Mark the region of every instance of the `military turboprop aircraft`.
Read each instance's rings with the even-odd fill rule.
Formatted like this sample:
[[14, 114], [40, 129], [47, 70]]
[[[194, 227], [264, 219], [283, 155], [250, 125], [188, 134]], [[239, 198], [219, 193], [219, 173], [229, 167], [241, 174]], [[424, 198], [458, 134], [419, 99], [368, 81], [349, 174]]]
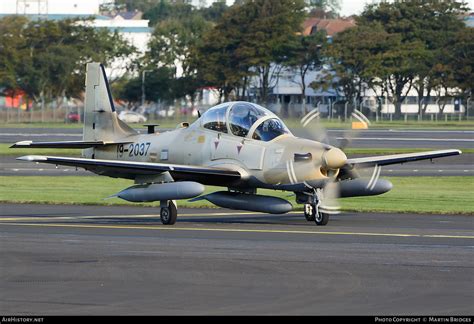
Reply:
[[[334, 198], [379, 195], [392, 189], [391, 182], [378, 178], [381, 166], [461, 154], [460, 150], [446, 150], [348, 159], [341, 149], [321, 142], [295, 137], [278, 116], [261, 106], [247, 102], [227, 102], [211, 108], [192, 124], [182, 123], [174, 130], [161, 133], [155, 132], [154, 125], [148, 125], [148, 134], [141, 134], [117, 118], [103, 65], [96, 63], [87, 63], [83, 141], [39, 142], [25, 141], [16, 143], [11, 147], [52, 148], [82, 148], [82, 158], [31, 155], [17, 158], [26, 161], [80, 167], [100, 175], [134, 180], [136, 184], [114, 195], [131, 202], [160, 201], [160, 216], [162, 224], [171, 225], [177, 221], [176, 200], [194, 198], [194, 200], [205, 199], [221, 207], [277, 214], [290, 212], [294, 207], [285, 199], [257, 194], [257, 189], [261, 188], [294, 192], [297, 203], [305, 205], [304, 212], [306, 219], [320, 225], [327, 225], [330, 215], [339, 212]], [[355, 168], [374, 168], [373, 176], [369, 179], [359, 178]], [[205, 185], [221, 186], [229, 189], [202, 196]]]

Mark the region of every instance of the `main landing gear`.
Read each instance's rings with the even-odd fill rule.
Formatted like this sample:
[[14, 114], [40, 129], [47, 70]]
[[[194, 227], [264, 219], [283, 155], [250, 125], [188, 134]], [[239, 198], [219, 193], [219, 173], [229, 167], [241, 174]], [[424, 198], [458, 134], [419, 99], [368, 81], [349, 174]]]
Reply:
[[160, 217], [162, 224], [167, 225], [173, 225], [176, 223], [177, 217], [177, 207], [175, 202], [173, 201], [162, 201], [160, 205]]

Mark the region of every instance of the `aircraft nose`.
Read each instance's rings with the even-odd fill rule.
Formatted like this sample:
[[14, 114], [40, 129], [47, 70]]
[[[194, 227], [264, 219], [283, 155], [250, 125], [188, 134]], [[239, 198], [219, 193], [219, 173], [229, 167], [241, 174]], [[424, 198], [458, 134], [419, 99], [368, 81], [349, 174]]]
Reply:
[[338, 148], [331, 148], [323, 154], [323, 162], [326, 168], [331, 169], [337, 169], [342, 168], [345, 164], [347, 160], [347, 157], [343, 151]]

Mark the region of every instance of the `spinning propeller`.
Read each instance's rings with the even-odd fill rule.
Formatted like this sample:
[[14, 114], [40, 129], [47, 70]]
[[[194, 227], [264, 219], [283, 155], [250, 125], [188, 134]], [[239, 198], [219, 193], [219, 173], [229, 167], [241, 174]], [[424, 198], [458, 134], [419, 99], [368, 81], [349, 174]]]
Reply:
[[[325, 182], [323, 188], [314, 188], [305, 182], [306, 186], [312, 188], [318, 200], [317, 207], [319, 211], [329, 214], [338, 214], [340, 211], [340, 206], [338, 202], [339, 194], [339, 190], [338, 181], [351, 178], [354, 179], [359, 177], [359, 173], [346, 164], [347, 157], [343, 150], [347, 148], [352, 142], [356, 134], [354, 131], [344, 133], [343, 137], [337, 139], [338, 147], [330, 145], [332, 143], [327, 131], [319, 121], [320, 113], [317, 107], [304, 116], [300, 121], [301, 127], [298, 132], [303, 137], [321, 143], [321, 147], [322, 153], [319, 158], [313, 157], [311, 153], [306, 153], [295, 154], [293, 159], [289, 159], [286, 163], [286, 169], [288, 178], [292, 184], [300, 182], [295, 171], [300, 167], [304, 168], [306, 164], [301, 163], [310, 161], [320, 167], [322, 175], [326, 176]], [[359, 110], [354, 110], [352, 117], [363, 128], [368, 128], [370, 121]], [[381, 167], [375, 166], [366, 189], [372, 190], [375, 186], [380, 176]]]

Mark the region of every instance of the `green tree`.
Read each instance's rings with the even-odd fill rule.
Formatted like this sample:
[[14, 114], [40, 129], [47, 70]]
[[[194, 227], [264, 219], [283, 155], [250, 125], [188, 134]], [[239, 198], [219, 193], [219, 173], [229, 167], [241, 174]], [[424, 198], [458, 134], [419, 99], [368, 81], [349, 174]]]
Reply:
[[397, 40], [390, 36], [379, 23], [370, 25], [360, 25], [346, 30], [340, 33], [335, 36], [332, 43], [324, 51], [324, 55], [327, 57], [332, 69], [326, 73], [322, 80], [317, 80], [310, 85], [314, 88], [320, 88], [327, 89], [332, 86], [338, 91], [343, 93], [351, 109], [358, 108], [359, 110], [362, 99], [363, 93], [366, 87], [379, 85], [384, 86], [376, 76], [381, 74], [380, 70], [382, 63], [384, 53], [398, 45]]
[[279, 1], [263, 0], [253, 0], [245, 3], [241, 6], [238, 6], [234, 12], [239, 15], [242, 22], [240, 35], [242, 36], [236, 54], [241, 59], [245, 66], [250, 66], [257, 78], [258, 84], [260, 101], [265, 103], [268, 102], [270, 91], [272, 87], [272, 82], [275, 82], [279, 65], [287, 58], [287, 46], [294, 34], [301, 31], [302, 27], [302, 23], [305, 16], [304, 10], [305, 6], [304, 1], [300, 0], [283, 0]]
[[307, 75], [309, 71], [313, 71], [321, 68], [323, 61], [322, 53], [327, 44], [327, 36], [325, 31], [320, 31], [311, 35], [295, 34], [293, 39], [289, 44], [287, 58], [283, 63], [285, 66], [290, 68], [298, 77], [297, 83], [300, 88], [300, 98], [303, 105], [305, 108], [306, 100], [306, 94]]
[[[174, 87], [173, 83], [174, 79], [174, 70], [168, 67], [162, 67], [151, 71], [146, 74], [145, 92], [147, 100], [159, 102], [158, 101], [170, 102], [175, 98], [173, 90]], [[141, 75], [130, 79], [124, 82], [123, 80], [119, 83], [125, 82], [115, 90], [118, 90], [117, 94], [118, 98], [124, 100], [135, 103], [140, 102], [142, 93], [142, 80]]]
[[211, 27], [209, 23], [203, 19], [200, 15], [196, 14], [183, 21], [178, 19], [171, 19], [163, 21], [156, 26], [149, 44], [149, 50], [147, 53], [146, 60], [149, 66], [163, 66], [174, 67], [177, 71], [178, 65], [183, 68], [185, 75], [189, 71], [188, 67], [190, 58], [191, 48], [201, 42], [202, 35]]
[[24, 17], [8, 16], [0, 20], [0, 91], [6, 95], [15, 96], [20, 87], [21, 80], [17, 70], [25, 65], [29, 65], [29, 59], [25, 37], [19, 37], [19, 36], [27, 25], [29, 21]]
[[233, 6], [222, 16], [213, 29], [204, 34], [203, 43], [195, 48], [195, 58], [194, 65], [204, 85], [218, 87], [221, 97], [227, 101], [231, 93], [241, 91], [239, 97], [245, 97], [245, 90], [250, 84], [251, 79], [255, 79], [260, 101], [267, 102], [273, 84], [277, 79], [277, 71], [281, 69], [281, 65], [289, 56], [289, 45], [296, 33], [301, 31], [301, 25], [304, 18], [304, 0], [283, 0], [279, 1], [263, 0], [249, 0]]
[[150, 25], [155, 25], [169, 19], [175, 19], [180, 21], [184, 21], [195, 13], [196, 9], [192, 5], [184, 3], [178, 3], [172, 4], [166, 0], [159, 0], [154, 2], [152, 6], [144, 10], [143, 18], [150, 20]]
[[195, 45], [192, 49], [192, 62], [191, 66], [197, 73], [197, 79], [202, 81], [202, 86], [218, 88], [220, 100], [228, 101], [231, 93], [242, 85], [242, 80], [249, 75], [249, 67], [245, 65], [245, 61], [238, 56], [237, 51], [242, 38], [242, 17], [236, 13], [237, 9], [233, 6], [219, 21], [217, 25], [213, 28], [204, 33], [203, 38], [201, 43]]
[[162, 67], [165, 67], [175, 72], [170, 81], [174, 84], [181, 84], [181, 86], [175, 86], [171, 88], [174, 92], [173, 98], [177, 99], [189, 96], [192, 102], [199, 87], [197, 80], [197, 74], [192, 62], [194, 59], [192, 52], [193, 48], [197, 47], [203, 40], [203, 36], [207, 30], [211, 29], [211, 23], [205, 20], [197, 11], [185, 19], [170, 19], [160, 22], [156, 27], [149, 44], [149, 50], [144, 58], [146, 69], [156, 70]]
[[227, 5], [225, 0], [219, 0], [221, 1], [216, 1], [212, 3], [209, 7], [204, 7], [200, 9], [199, 10], [200, 14], [208, 21], [217, 22], [229, 8]]
[[341, 0], [309, 0], [308, 6], [311, 11], [311, 16], [318, 15], [318, 16], [322, 16], [326, 18], [335, 18], [339, 15], [338, 14], [341, 9]]
[[21, 17], [16, 16], [3, 18], [0, 22], [0, 27], [3, 31], [0, 40], [0, 47], [10, 48], [0, 55], [0, 64], [6, 66], [0, 70], [8, 72], [8, 77], [0, 78], [0, 87], [14, 91], [21, 89], [30, 98], [36, 102], [40, 102], [42, 106], [57, 97], [59, 105], [65, 96], [79, 98], [82, 94], [85, 76], [85, 63], [92, 61], [108, 62], [120, 57], [124, 58], [133, 53], [134, 49], [116, 33], [112, 33], [107, 30], [98, 30], [88, 26], [88, 21], [68, 20], [53, 21], [49, 20], [38, 20], [28, 21]]
[[[447, 64], [436, 64], [444, 59], [444, 53], [452, 38], [462, 26], [462, 22], [458, 19], [458, 15], [466, 9], [462, 3], [453, 1], [422, 0], [411, 0], [409, 1], [399, 1], [392, 3], [383, 2], [376, 5], [369, 5], [358, 19], [358, 25], [369, 25], [375, 22], [380, 23], [388, 34], [396, 36], [400, 42], [397, 46], [385, 52], [383, 56], [378, 61], [379, 69], [374, 71], [383, 81], [390, 93], [395, 106], [395, 118], [401, 117], [401, 105], [408, 91], [414, 86], [420, 99], [426, 97], [434, 87], [441, 85], [440, 81], [445, 83], [448, 73], [440, 72]], [[444, 77], [435, 77], [436, 72]]]
[[460, 89], [460, 95], [466, 99], [470, 96], [472, 98], [474, 83], [474, 28], [464, 27], [457, 33], [453, 40], [452, 55], [449, 66], [451, 71], [456, 71], [453, 75], [453, 85]]

